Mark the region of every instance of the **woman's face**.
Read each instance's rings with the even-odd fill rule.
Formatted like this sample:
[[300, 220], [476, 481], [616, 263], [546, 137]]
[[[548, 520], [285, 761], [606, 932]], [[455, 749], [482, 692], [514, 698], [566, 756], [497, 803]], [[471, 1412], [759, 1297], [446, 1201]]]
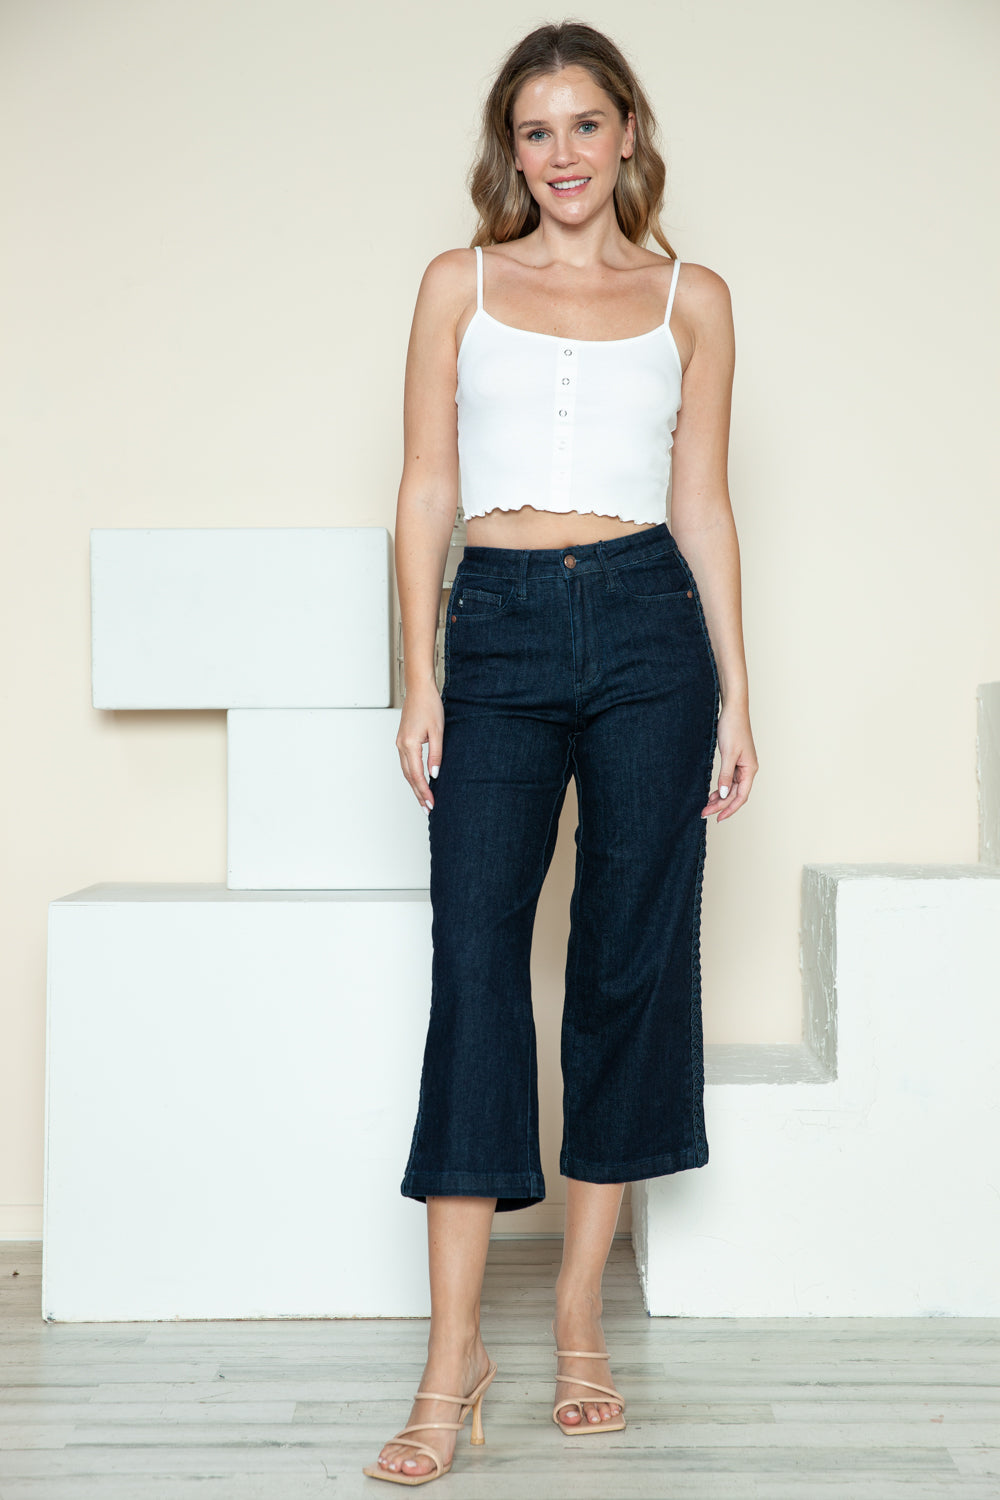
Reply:
[[579, 223], [591, 219], [611, 197], [615, 186], [622, 158], [631, 156], [634, 146], [634, 114], [624, 124], [614, 103], [584, 68], [576, 65], [525, 82], [516, 96], [512, 111], [512, 131], [515, 162], [540, 208], [566, 224]]

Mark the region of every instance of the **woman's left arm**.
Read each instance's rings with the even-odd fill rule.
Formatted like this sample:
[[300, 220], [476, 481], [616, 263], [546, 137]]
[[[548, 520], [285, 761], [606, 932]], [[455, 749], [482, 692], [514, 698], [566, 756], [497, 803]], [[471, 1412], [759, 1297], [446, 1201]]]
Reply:
[[723, 278], [706, 267], [686, 262], [680, 272], [677, 313], [691, 354], [683, 375], [682, 403], [675, 431], [672, 455], [673, 482], [670, 529], [695, 578], [718, 670], [721, 702], [717, 740], [721, 762], [717, 790], [712, 792], [702, 817], [718, 811], [718, 822], [732, 815], [746, 802], [758, 765], [750, 726], [747, 671], [743, 638], [739, 546], [728, 487], [728, 451], [735, 353], [735, 340], [729, 289]]

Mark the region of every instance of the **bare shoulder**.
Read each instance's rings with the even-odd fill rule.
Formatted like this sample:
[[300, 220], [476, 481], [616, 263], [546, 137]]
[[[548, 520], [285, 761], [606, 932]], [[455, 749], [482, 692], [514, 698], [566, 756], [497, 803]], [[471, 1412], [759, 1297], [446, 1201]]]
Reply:
[[685, 376], [699, 352], [698, 368], [711, 368], [731, 373], [735, 358], [735, 336], [730, 291], [727, 283], [721, 275], [707, 266], [682, 260], [679, 269], [675, 304], [684, 332], [680, 338], [690, 352], [686, 358], [683, 354]]
[[474, 248], [458, 247], [441, 252], [428, 263], [421, 280], [419, 295], [420, 301], [429, 304], [440, 313], [453, 310], [456, 318], [462, 307], [468, 301], [470, 293], [475, 298], [476, 280], [476, 260]]
[[682, 260], [678, 274], [677, 297], [678, 306], [683, 305], [685, 314], [694, 322], [712, 324], [731, 322], [732, 310], [730, 290], [727, 283], [719, 273], [701, 264]]

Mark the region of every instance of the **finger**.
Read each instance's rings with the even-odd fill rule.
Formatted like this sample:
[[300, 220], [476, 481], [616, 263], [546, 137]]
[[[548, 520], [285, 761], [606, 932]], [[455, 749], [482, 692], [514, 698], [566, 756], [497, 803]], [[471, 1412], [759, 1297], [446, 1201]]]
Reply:
[[404, 773], [419, 802], [428, 812], [433, 805], [431, 790], [424, 774], [422, 748], [424, 741], [412, 742], [404, 740], [399, 748]]
[[726, 800], [732, 789], [736, 775], [737, 763], [737, 756], [734, 754], [724, 759], [720, 767], [718, 783], [719, 796], [722, 800]]
[[749, 793], [752, 777], [748, 777], [737, 782], [718, 817], [717, 822], [736, 813], [746, 801]]
[[443, 733], [437, 729], [430, 729], [428, 740], [428, 765], [430, 777], [434, 779], [438, 776], [442, 759], [443, 739]]

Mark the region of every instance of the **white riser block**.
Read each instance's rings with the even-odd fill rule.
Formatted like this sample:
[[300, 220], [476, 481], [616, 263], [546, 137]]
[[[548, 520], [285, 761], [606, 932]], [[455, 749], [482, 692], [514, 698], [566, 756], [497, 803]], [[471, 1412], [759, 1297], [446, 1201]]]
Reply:
[[977, 760], [979, 791], [979, 860], [992, 865], [1000, 865], [1000, 682], [981, 685], [977, 693]]
[[391, 702], [389, 534], [383, 527], [349, 528], [99, 529], [91, 530], [92, 686], [95, 709], [200, 709], [204, 708], [386, 706]]
[[[825, 1083], [706, 1083], [706, 1118], [711, 1160], [703, 1167], [633, 1187], [635, 1238], [647, 1307], [654, 1316], [1000, 1316], [1000, 1194], [997, 1189], [1000, 1106], [996, 1081], [1000, 1010], [996, 947], [1000, 924], [1000, 870], [982, 866], [806, 866], [803, 878], [803, 967], [808, 986], [835, 982], [836, 996], [807, 996], [807, 1010], [836, 1012], [836, 1077]], [[811, 947], [816, 937], [834, 947], [818, 960]]]
[[220, 885], [99, 885], [49, 903], [49, 932], [42, 1317], [65, 1321], [306, 1317], [428, 1317], [426, 1212], [399, 1193], [416, 1112], [419, 1068], [430, 1003], [431, 921], [426, 891], [233, 894]]
[[237, 710], [228, 713], [228, 886], [234, 889], [364, 889], [428, 887], [430, 875], [428, 819], [403, 775], [396, 743], [401, 710], [395, 709]]

